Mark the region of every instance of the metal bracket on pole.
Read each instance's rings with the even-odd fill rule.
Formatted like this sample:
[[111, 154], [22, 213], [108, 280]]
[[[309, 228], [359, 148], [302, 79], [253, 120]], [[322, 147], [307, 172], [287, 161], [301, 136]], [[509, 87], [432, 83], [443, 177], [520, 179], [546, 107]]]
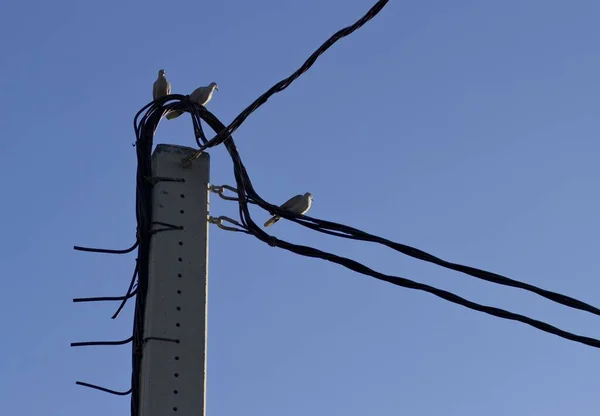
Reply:
[[153, 234], [151, 241], [149, 265], [149, 275], [144, 322], [144, 339], [149, 341], [143, 343], [140, 379], [140, 416], [180, 415], [185, 416], [204, 416], [206, 391], [207, 299], [208, 213], [209, 155], [204, 153], [186, 168], [181, 167], [181, 159], [194, 154], [196, 149], [171, 145], [158, 145], [153, 155], [153, 178], [181, 178], [185, 181], [157, 181], [152, 189], [153, 222], [159, 224], [173, 224], [169, 230]]

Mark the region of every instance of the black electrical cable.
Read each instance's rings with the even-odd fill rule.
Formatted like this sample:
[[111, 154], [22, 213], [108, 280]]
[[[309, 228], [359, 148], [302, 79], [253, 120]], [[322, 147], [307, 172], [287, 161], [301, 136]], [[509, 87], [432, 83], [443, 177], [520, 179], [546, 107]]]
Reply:
[[[425, 291], [457, 304], [504, 319], [520, 321], [541, 330], [564, 338], [591, 346], [600, 347], [600, 341], [561, 330], [546, 323], [497, 308], [477, 304], [445, 291], [405, 279], [379, 273], [355, 261], [311, 248], [292, 244], [273, 238], [260, 229], [252, 220], [247, 205], [250, 200], [267, 210], [272, 214], [277, 214], [317, 230], [349, 238], [378, 242], [415, 257], [456, 269], [468, 273], [483, 274], [482, 278], [499, 283], [532, 291], [567, 305], [595, 313], [597, 309], [578, 300], [488, 272], [446, 262], [420, 250], [373, 236], [362, 231], [338, 224], [308, 217], [299, 217], [282, 210], [262, 199], [254, 190], [249, 177], [240, 157], [232, 137], [225, 139], [225, 145], [232, 158], [239, 197], [238, 199], [242, 223], [254, 236], [271, 245], [283, 248], [305, 256], [321, 258], [344, 266], [358, 272], [404, 287]], [[198, 114], [215, 131], [221, 131], [224, 127], [217, 118], [204, 108], [198, 107]], [[326, 227], [335, 230], [330, 231]]]
[[[458, 271], [480, 279], [498, 284], [521, 289], [531, 292], [563, 305], [591, 313], [600, 316], [600, 309], [587, 303], [566, 295], [561, 294], [484, 270], [446, 261], [419, 249], [382, 238], [348, 226], [307, 216], [300, 217], [280, 209], [264, 200], [257, 194], [243, 165], [236, 147], [230, 139], [231, 144], [225, 143], [234, 162], [237, 186], [247, 192], [247, 199], [251, 199], [258, 205], [272, 214], [276, 214], [313, 230], [345, 238], [378, 243], [386, 246], [411, 257], [432, 263], [448, 269]], [[254, 223], [254, 233], [263, 231]], [[245, 204], [245, 199], [240, 198], [240, 208]], [[246, 225], [243, 214], [242, 223]]]
[[[257, 238], [272, 246], [281, 248], [304, 256], [318, 258], [336, 263], [357, 272], [400, 286], [430, 293], [456, 304], [500, 318], [522, 322], [543, 331], [573, 341], [600, 348], [600, 340], [571, 333], [560, 329], [541, 321], [507, 311], [502, 309], [475, 303], [449, 292], [404, 278], [386, 275], [371, 269], [353, 260], [315, 249], [311, 247], [297, 245], [275, 238], [265, 233], [251, 218], [247, 204], [251, 201], [272, 213], [310, 227], [316, 230], [348, 238], [354, 238], [365, 241], [379, 242], [395, 249], [399, 248], [415, 256], [419, 255], [429, 260], [434, 257], [419, 250], [373, 236], [362, 231], [338, 224], [304, 216], [300, 217], [283, 210], [263, 200], [255, 191], [232, 137], [225, 139], [225, 146], [231, 156], [234, 167], [234, 174], [237, 186], [240, 218], [244, 228]], [[190, 112], [195, 117], [200, 117], [215, 131], [220, 131], [224, 126], [214, 115], [204, 108], [198, 106]], [[505, 278], [504, 284], [511, 286], [515, 283], [528, 288], [527, 284]], [[147, 114], [146, 119], [155, 121], [155, 116]], [[149, 132], [154, 131], [153, 126], [149, 126], [144, 129]], [[155, 109], [148, 112], [164, 113], [159, 109]], [[580, 300], [573, 303], [579, 306], [578, 302], [584, 305]], [[535, 288], [546, 293], [552, 293], [541, 289]], [[587, 305], [590, 309], [594, 309], [591, 305]], [[145, 209], [150, 209], [149, 204]], [[564, 295], [555, 294], [559, 297]]]
[[[586, 311], [600, 316], [600, 309], [571, 297], [544, 289], [494, 273], [464, 265], [448, 262], [416, 248], [388, 240], [345, 225], [306, 216], [299, 217], [265, 201], [255, 191], [232, 138], [230, 136], [225, 145], [234, 163], [234, 172], [237, 184], [242, 224], [253, 234], [264, 241], [268, 241], [269, 237], [265, 232], [252, 221], [247, 206], [249, 200], [267, 210], [271, 214], [276, 214], [305, 226], [314, 230], [341, 237], [378, 243], [415, 258], [433, 263], [449, 269], [459, 271], [484, 280], [499, 284], [529, 291], [566, 306]], [[204, 108], [202, 115], [212, 129], [216, 131], [223, 126], [213, 114]]]
[[127, 292], [118, 308], [111, 318], [112, 319], [116, 319], [121, 311], [124, 307], [128, 299], [132, 297], [133, 290], [136, 278], [138, 274], [139, 268], [139, 264], [136, 259], [136, 264]]
[[304, 73], [309, 70], [319, 57], [338, 41], [343, 38], [351, 34], [376, 16], [387, 4], [389, 0], [379, 0], [367, 13], [353, 24], [338, 31], [322, 44], [304, 63], [301, 67], [288, 77], [280, 81], [259, 97], [236, 117], [227, 127], [222, 130], [217, 132], [216, 136], [200, 147], [199, 154], [206, 149], [223, 143], [247, 118], [251, 114], [267, 101], [273, 95], [284, 90], [292, 83]]
[[[582, 310], [600, 316], [600, 309], [591, 305], [571, 297], [541, 288], [494, 273], [473, 267], [447, 261], [413, 247], [388, 240], [342, 224], [322, 220], [307, 216], [301, 218], [291, 215], [280, 215], [283, 217], [317, 231], [345, 238], [378, 243], [389, 247], [406, 255], [497, 284], [523, 289], [563, 305]], [[305, 62], [300, 68], [287, 78], [277, 83], [240, 113], [229, 126], [216, 130], [217, 135], [207, 143], [201, 147], [197, 154], [208, 148], [223, 143], [244, 122], [247, 117], [276, 93], [282, 91], [316, 62], [317, 58], [336, 42], [361, 27], [381, 11], [388, 1], [380, 0], [360, 19], [352, 25], [338, 31], [317, 49]], [[246, 197], [271, 213], [282, 214], [279, 208], [265, 201], [255, 192], [244, 168], [243, 172], [239, 172], [243, 180], [247, 181], [249, 189]], [[191, 112], [194, 106], [186, 96], [186, 100], [182, 100], [184, 107]], [[195, 129], [201, 122], [192, 115]], [[237, 151], [232, 139], [230, 144], [236, 152], [230, 154], [233, 159]], [[243, 214], [241, 215], [242, 221], [245, 226]]]
[[79, 385], [93, 389], [94, 389], [108, 393], [115, 395], [124, 396], [131, 394], [131, 388], [127, 391], [118, 391], [106, 388], [88, 383], [77, 381], [76, 384]]
[[70, 344], [71, 347], [97, 346], [113, 346], [124, 345], [129, 343], [133, 341], [133, 336], [128, 338], [124, 340], [112, 341], [99, 341], [79, 342], [75, 342]]
[[[383, 274], [375, 271], [353, 260], [309, 247], [296, 245], [275, 238], [267, 234], [252, 221], [245, 199], [240, 196], [239, 201], [240, 208], [243, 214], [244, 223], [252, 234], [263, 242], [275, 247], [279, 247], [304, 256], [318, 258], [339, 264], [354, 271], [377, 278], [399, 286], [427, 292], [459, 305], [504, 319], [513, 320], [525, 323], [538, 329], [567, 339], [600, 349], [600, 340], [575, 334], [565, 331], [543, 322], [498, 308], [482, 305], [475, 303], [449, 292], [403, 278]], [[268, 209], [270, 205], [261, 199], [259, 195], [254, 192], [252, 185], [231, 137], [224, 143], [234, 163], [234, 172], [240, 195], [244, 189], [250, 191], [249, 195], [261, 206], [265, 203]], [[295, 220], [299, 217], [278, 209], [269, 210], [271, 214], [277, 214]], [[208, 123], [216, 132], [220, 126], [213, 126], [207, 118]]]
[[404, 278], [396, 276], [392, 276], [381, 273], [367, 267], [360, 263], [345, 257], [339, 256], [310, 247], [297, 245], [273, 238], [265, 241], [274, 247], [278, 247], [303, 256], [323, 259], [343, 266], [349, 269], [401, 287], [427, 292], [446, 300], [471, 309], [504, 319], [518, 321], [529, 325], [548, 333], [593, 347], [600, 348], [600, 340], [593, 338], [574, 334], [560, 329], [544, 322], [498, 308], [479, 304], [468, 300], [450, 292]]
[[360, 230], [337, 223], [322, 220], [307, 216], [290, 218], [293, 221], [314, 230], [344, 238], [379, 243], [411, 257], [438, 265], [445, 268], [463, 273], [483, 280], [502, 285], [522, 289], [531, 292], [548, 299], [566, 306], [584, 311], [600, 316], [600, 309], [584, 302], [571, 297], [551, 291], [495, 273], [473, 267], [447, 261], [419, 249], [406, 245], [394, 242], [384, 238], [378, 237]]
[[138, 246], [138, 241], [136, 241], [132, 246], [128, 248], [123, 250], [103, 249], [97, 248], [93, 248], [78, 246], [73, 246], [74, 250], [79, 251], [99, 253], [110, 254], [126, 254], [131, 252], [137, 248]]
[[73, 301], [75, 303], [94, 302], [113, 301], [122, 301], [128, 299], [129, 299], [135, 296], [137, 292], [137, 290], [133, 290], [132, 292], [127, 295], [123, 296], [109, 297], [98, 297], [78, 298], [74, 298]]
[[[161, 118], [167, 111], [168, 105], [162, 106], [171, 99], [183, 101], [187, 98], [183, 96], [176, 97], [172, 95], [155, 102], [151, 102], [139, 111], [134, 118], [134, 128], [136, 135], [137, 168], [136, 183], [136, 216], [140, 242], [138, 250], [138, 294], [135, 305], [134, 314], [132, 349], [131, 407], [131, 416], [139, 416], [139, 379], [142, 355], [141, 350], [144, 340], [144, 326], [145, 304], [147, 291], [150, 241], [152, 230], [151, 215], [152, 211], [151, 196], [151, 185], [143, 178], [152, 177], [151, 164], [151, 155], [154, 132]], [[138, 119], [147, 108], [148, 110], [138, 123]]]

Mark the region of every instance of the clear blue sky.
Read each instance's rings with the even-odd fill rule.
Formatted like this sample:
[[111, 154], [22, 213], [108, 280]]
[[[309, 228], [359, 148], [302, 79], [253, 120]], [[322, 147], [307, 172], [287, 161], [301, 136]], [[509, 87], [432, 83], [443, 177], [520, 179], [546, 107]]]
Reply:
[[[596, 1], [394, 1], [364, 28], [332, 47], [306, 75], [253, 114], [234, 136], [259, 194], [275, 203], [309, 190], [315, 197], [311, 215], [340, 222], [420, 248], [447, 259], [491, 270], [600, 305], [598, 158], [600, 3]], [[135, 240], [133, 114], [149, 101], [157, 70], [164, 67], [176, 93], [185, 93], [215, 80], [220, 86], [208, 108], [227, 124], [261, 92], [292, 72], [333, 32], [351, 23], [371, 7], [375, 0], [319, 1], [242, 0], [157, 2], [8, 2], [0, 15], [1, 70], [0, 125], [3, 139], [0, 174], [3, 179], [0, 314], [0, 401], [3, 415], [128, 415], [130, 399], [75, 386], [76, 379], [127, 391], [130, 381], [130, 346], [70, 349], [71, 341], [126, 338], [132, 333], [132, 303], [117, 321], [110, 320], [115, 304], [71, 304], [73, 296], [121, 295], [128, 285], [136, 254], [114, 257], [73, 252], [73, 244], [125, 248]], [[210, 255], [208, 415], [536, 415], [597, 415], [600, 351], [448, 303], [433, 296], [392, 286], [320, 260], [297, 257], [248, 237], [211, 228]], [[577, 333], [600, 338], [597, 318], [515, 290], [500, 287], [407, 258], [384, 247], [338, 240], [281, 220], [271, 231], [279, 237], [352, 257], [376, 269], [436, 285], [476, 301], [529, 315]], [[194, 144], [189, 117], [161, 123], [156, 142]], [[222, 147], [212, 150], [212, 182], [233, 184], [231, 163]], [[235, 215], [235, 206], [212, 197], [213, 215]]]

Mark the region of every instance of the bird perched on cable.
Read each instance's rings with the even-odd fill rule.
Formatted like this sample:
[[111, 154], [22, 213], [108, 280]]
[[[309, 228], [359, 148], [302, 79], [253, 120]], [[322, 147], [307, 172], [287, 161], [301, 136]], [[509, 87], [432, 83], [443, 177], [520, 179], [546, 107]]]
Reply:
[[[208, 86], [199, 87], [191, 93], [189, 97], [191, 101], [201, 106], [204, 106], [211, 100], [214, 90], [218, 90], [218, 86], [215, 82], [211, 82]], [[166, 118], [170, 120], [179, 117], [184, 111], [174, 111], [167, 114]]]
[[[303, 195], [297, 195], [291, 198], [279, 207], [290, 212], [298, 215], [302, 215], [306, 213], [310, 208], [312, 203], [312, 194], [307, 192]], [[269, 227], [277, 222], [281, 217], [275, 215], [265, 222], [264, 226]]]
[[153, 100], [159, 99], [171, 93], [171, 83], [167, 80], [165, 70], [161, 68], [158, 73], [158, 79], [154, 82], [153, 87]]

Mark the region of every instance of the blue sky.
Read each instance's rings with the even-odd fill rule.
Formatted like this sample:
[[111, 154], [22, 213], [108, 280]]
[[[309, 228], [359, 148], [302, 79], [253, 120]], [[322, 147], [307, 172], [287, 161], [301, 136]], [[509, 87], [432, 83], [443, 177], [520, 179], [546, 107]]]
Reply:
[[[308, 190], [315, 196], [311, 216], [340, 222], [429, 251], [443, 258], [491, 270], [600, 305], [598, 250], [598, 128], [600, 3], [596, 1], [540, 1], [391, 1], [376, 19], [329, 50], [308, 73], [253, 114], [234, 135], [258, 193], [275, 204]], [[4, 221], [0, 250], [4, 285], [0, 293], [0, 323], [5, 339], [0, 345], [0, 401], [3, 414], [90, 415], [129, 414], [129, 397], [116, 397], [74, 385], [76, 379], [127, 391], [130, 380], [130, 346], [70, 349], [71, 341], [128, 338], [132, 327], [132, 303], [117, 321], [110, 320], [115, 304], [71, 304], [72, 297], [121, 294], [126, 290], [136, 255], [105, 256], [73, 252], [73, 244], [118, 248], [128, 247], [135, 239], [134, 192], [135, 157], [132, 117], [149, 100], [157, 70], [164, 67], [176, 93], [187, 93], [214, 80], [221, 87], [207, 107], [226, 124], [262, 92], [297, 68], [329, 35], [359, 18], [375, 0], [285, 2], [273, 0], [202, 2], [37, 2], [8, 3], [0, 14], [1, 78], [0, 124], [3, 136], [0, 164], [4, 198], [0, 213]], [[210, 227], [208, 415], [298, 415], [313, 414], [376, 415], [597, 415], [598, 351], [538, 331], [523, 324], [504, 321], [450, 304], [430, 295], [391, 286], [327, 262], [295, 256], [248, 237]], [[282, 220], [272, 231], [278, 237], [352, 257], [378, 270], [429, 283], [479, 302], [526, 314], [579, 334], [600, 337], [596, 317], [508, 288], [500, 287], [407, 258], [384, 247], [334, 239]], [[156, 142], [194, 144], [189, 117], [160, 125]], [[231, 163], [222, 147], [211, 150], [213, 184], [233, 183]], [[212, 197], [212, 215], [235, 215], [235, 206]], [[257, 223], [266, 220], [267, 213], [256, 213]]]

